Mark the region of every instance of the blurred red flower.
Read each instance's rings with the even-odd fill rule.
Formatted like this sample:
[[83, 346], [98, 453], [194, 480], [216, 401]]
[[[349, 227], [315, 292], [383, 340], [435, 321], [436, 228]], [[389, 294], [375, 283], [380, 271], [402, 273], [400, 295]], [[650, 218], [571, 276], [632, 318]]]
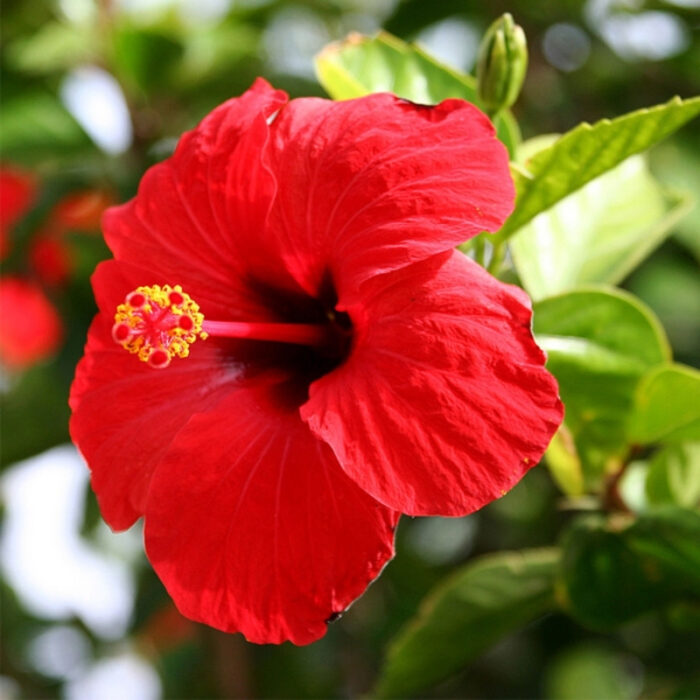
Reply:
[[45, 285], [52, 287], [60, 286], [66, 283], [71, 276], [74, 266], [73, 257], [70, 249], [63, 240], [52, 232], [36, 235], [30, 246], [29, 253], [29, 259], [33, 271]]
[[10, 233], [12, 228], [27, 212], [35, 200], [37, 188], [33, 176], [14, 167], [3, 165], [0, 169], [0, 260], [5, 259], [10, 249]]
[[168, 602], [165, 606], [157, 610], [148, 617], [143, 626], [139, 635], [139, 641], [145, 646], [160, 655], [182, 644], [195, 636], [196, 630], [194, 623], [181, 615], [172, 603]]
[[52, 218], [54, 225], [64, 231], [91, 232], [99, 232], [102, 214], [110, 206], [116, 203], [112, 195], [107, 190], [93, 189], [73, 192], [63, 197], [53, 209]]
[[63, 325], [55, 309], [40, 287], [32, 282], [15, 276], [3, 276], [0, 280], [0, 362], [7, 367], [15, 370], [24, 369], [51, 356], [58, 348], [63, 336]]
[[51, 211], [45, 224], [32, 240], [29, 251], [29, 260], [33, 271], [43, 283], [51, 287], [63, 286], [71, 277], [75, 266], [75, 257], [74, 248], [67, 239], [66, 234], [73, 232], [84, 233], [99, 232], [102, 215], [107, 208], [116, 202], [106, 190], [93, 189], [73, 192], [61, 198]]
[[[520, 289], [500, 283], [452, 247], [484, 230], [497, 230], [511, 211], [514, 196], [506, 154], [487, 118], [466, 102], [452, 99], [430, 108], [381, 94], [344, 102], [310, 99], [293, 100], [259, 80], [249, 91], [217, 108], [194, 130], [183, 136], [173, 157], [147, 171], [135, 200], [106, 212], [103, 229], [115, 259], [99, 266], [92, 280], [99, 308], [71, 391], [71, 435], [87, 459], [103, 515], [114, 529], [126, 528], [144, 514], [147, 555], [183, 614], [227, 631], [242, 631], [251, 642], [312, 642], [324, 633], [327, 623], [359, 596], [393, 554], [393, 533], [400, 513], [466, 515], [505, 493], [538, 461], [563, 416], [556, 386], [530, 333], [530, 302]], [[189, 344], [206, 332], [210, 338]]]

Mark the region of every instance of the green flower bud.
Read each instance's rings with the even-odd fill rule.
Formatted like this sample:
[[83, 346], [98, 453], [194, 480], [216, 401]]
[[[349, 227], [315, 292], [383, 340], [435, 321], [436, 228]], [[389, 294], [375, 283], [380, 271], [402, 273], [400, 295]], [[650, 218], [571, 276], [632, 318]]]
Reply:
[[480, 45], [477, 63], [478, 96], [486, 110], [493, 115], [511, 106], [517, 99], [526, 74], [528, 59], [527, 44], [524, 32], [520, 26], [515, 24], [510, 13], [505, 13], [489, 27]]

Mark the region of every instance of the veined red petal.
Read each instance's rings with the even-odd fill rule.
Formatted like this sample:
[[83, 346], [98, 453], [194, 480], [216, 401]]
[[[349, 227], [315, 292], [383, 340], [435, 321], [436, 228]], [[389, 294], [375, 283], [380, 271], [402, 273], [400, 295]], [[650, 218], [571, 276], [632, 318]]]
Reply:
[[146, 510], [145, 539], [148, 556], [182, 614], [228, 632], [241, 631], [251, 642], [307, 644], [324, 635], [327, 621], [357, 598], [393, 554], [393, 532], [399, 516], [364, 493], [343, 473], [328, 446], [314, 437], [293, 408], [284, 406], [285, 386], [265, 382], [232, 393], [207, 413], [197, 414], [179, 435], [155, 472]]
[[373, 281], [362, 307], [349, 310], [357, 325], [357, 344], [346, 364], [312, 384], [309, 399], [300, 412], [315, 434], [330, 444], [344, 470], [358, 485], [387, 506], [412, 515], [465, 515], [506, 493], [539, 460], [563, 417], [555, 380], [544, 368], [545, 357], [531, 336], [529, 299], [520, 289], [501, 283], [457, 251], [440, 267], [440, 259], [422, 263]]
[[[221, 105], [202, 121], [199, 126], [182, 137], [173, 156], [150, 169], [142, 179], [137, 197], [124, 205], [107, 210], [103, 219], [105, 237], [116, 259], [155, 270], [161, 275], [178, 280], [208, 313], [213, 305], [226, 310], [227, 316], [265, 318], [271, 312], [261, 305], [250, 280], [251, 270], [247, 261], [256, 251], [260, 228], [264, 226], [277, 186], [274, 176], [265, 166], [263, 157], [268, 139], [268, 121], [287, 99], [286, 94], [273, 89], [260, 78], [246, 93]], [[275, 277], [286, 274], [277, 255], [273, 269]], [[261, 259], [270, 258], [266, 249]]]
[[315, 98], [294, 100], [282, 109], [272, 124], [271, 159], [279, 187], [267, 235], [273, 236], [290, 269], [308, 292], [315, 295], [330, 270], [341, 301], [349, 302], [363, 281], [449, 249], [484, 230], [496, 231], [512, 211], [514, 196], [506, 149], [496, 138], [492, 124], [476, 107], [461, 100], [448, 100], [434, 107], [414, 104], [387, 94], [378, 94], [339, 103]]
[[209, 408], [236, 384], [242, 371], [235, 363], [222, 361], [220, 347], [213, 343], [195, 343], [187, 360], [174, 362], [164, 371], [154, 370], [125, 351], [113, 341], [111, 330], [114, 320], [114, 311], [127, 292], [152, 279], [152, 273], [121, 263], [110, 261], [100, 265], [92, 279], [98, 303], [105, 310], [97, 316], [90, 329], [84, 356], [78, 365], [70, 396], [70, 405], [73, 412], [70, 424], [71, 437], [85, 457], [92, 471], [92, 485], [97, 495], [104, 518], [115, 530], [128, 528], [142, 514], [153, 470], [175, 437], [195, 412]]

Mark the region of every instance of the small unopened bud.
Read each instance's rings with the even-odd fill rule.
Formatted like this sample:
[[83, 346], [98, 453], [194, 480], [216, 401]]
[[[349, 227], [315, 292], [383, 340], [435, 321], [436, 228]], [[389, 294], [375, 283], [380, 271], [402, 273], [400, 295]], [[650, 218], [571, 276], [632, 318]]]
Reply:
[[479, 49], [477, 67], [478, 96], [486, 110], [493, 115], [511, 106], [517, 99], [526, 74], [528, 59], [527, 44], [524, 32], [520, 26], [515, 24], [510, 13], [505, 13], [491, 25], [484, 36]]

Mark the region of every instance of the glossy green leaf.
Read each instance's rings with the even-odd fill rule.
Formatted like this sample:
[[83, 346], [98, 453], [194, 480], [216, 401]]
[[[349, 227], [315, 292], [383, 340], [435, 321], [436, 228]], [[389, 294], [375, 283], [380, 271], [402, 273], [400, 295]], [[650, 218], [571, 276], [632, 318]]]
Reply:
[[439, 63], [417, 46], [408, 44], [386, 32], [381, 32], [373, 38], [354, 33], [343, 41], [328, 45], [316, 58], [315, 65], [320, 82], [333, 99], [349, 99], [375, 92], [392, 92], [401, 97], [425, 104], [433, 104], [452, 97], [466, 99], [472, 102], [476, 101], [476, 84], [474, 78], [456, 71]]
[[677, 364], [673, 364], [653, 369], [645, 376], [636, 393], [634, 410], [630, 417], [628, 431], [630, 441], [642, 444], [693, 441], [700, 441], [700, 372], [693, 368]]
[[695, 442], [668, 446], [658, 451], [651, 460], [645, 486], [647, 501], [652, 504], [672, 504], [688, 507], [696, 506], [700, 501], [700, 442]]
[[649, 309], [630, 294], [614, 289], [590, 287], [545, 299], [534, 305], [534, 329], [538, 343], [548, 354], [548, 368], [558, 380], [561, 395], [566, 407], [566, 423], [579, 449], [590, 447], [613, 453], [625, 446], [625, 418], [631, 408], [635, 390], [640, 379], [649, 368], [670, 359], [670, 350], [664, 331]]
[[28, 94], [3, 103], [0, 109], [0, 121], [2, 125], [0, 132], [0, 150], [5, 158], [12, 161], [30, 164], [37, 162], [45, 162], [53, 157], [72, 155], [78, 155], [93, 148], [89, 138], [78, 124], [55, 97], [48, 93], [41, 92]]
[[550, 610], [554, 606], [553, 583], [559, 555], [556, 548], [494, 554], [469, 564], [455, 574], [426, 598], [416, 619], [408, 625], [390, 647], [387, 659], [372, 697], [404, 697], [414, 694], [444, 679], [469, 663], [502, 637]]
[[525, 164], [525, 170], [514, 173], [517, 193], [516, 208], [498, 235], [502, 241], [527, 224], [538, 214], [546, 210], [601, 175], [611, 170], [631, 156], [646, 150], [671, 134], [700, 113], [700, 97], [684, 100], [677, 97], [665, 104], [636, 111], [612, 120], [604, 119], [592, 125], [583, 123], [561, 137], [551, 146], [539, 152]]
[[611, 171], [597, 178], [536, 217], [513, 236], [510, 243], [515, 266], [525, 288], [535, 300], [591, 283], [617, 284], [672, 232], [674, 226], [691, 208], [691, 198], [664, 192], [651, 174], [642, 156], [636, 156], [625, 161]]
[[[373, 37], [353, 34], [343, 41], [328, 45], [315, 59], [315, 66], [320, 83], [332, 98], [338, 100], [349, 99], [376, 92], [391, 92], [405, 99], [424, 104], [435, 104], [449, 98], [460, 98], [479, 105], [475, 78], [454, 70], [440, 63], [416, 45], [408, 44], [384, 31]], [[507, 110], [497, 117], [496, 124], [499, 137], [513, 154], [520, 139], [518, 124]]]

